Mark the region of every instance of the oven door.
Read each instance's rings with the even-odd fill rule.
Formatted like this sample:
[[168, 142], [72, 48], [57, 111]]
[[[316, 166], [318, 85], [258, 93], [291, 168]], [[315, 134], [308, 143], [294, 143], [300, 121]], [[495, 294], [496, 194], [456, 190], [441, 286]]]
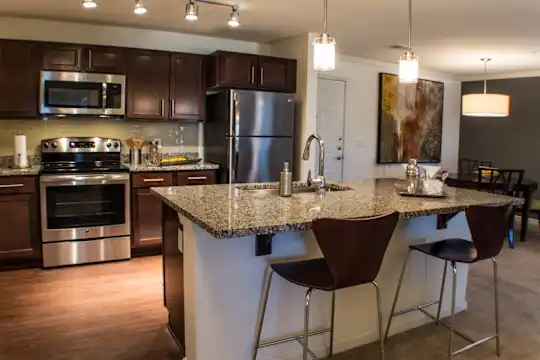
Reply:
[[121, 75], [90, 74], [86, 73], [62, 72], [56, 72], [44, 71], [41, 73], [40, 96], [40, 113], [46, 115], [90, 115], [123, 116], [125, 113], [124, 105], [125, 101], [125, 76]]
[[52, 175], [40, 177], [40, 195], [42, 238], [42, 242], [51, 242], [75, 240], [86, 240], [130, 235], [130, 189], [129, 174], [102, 174], [98, 175], [81, 174], [77, 175]]

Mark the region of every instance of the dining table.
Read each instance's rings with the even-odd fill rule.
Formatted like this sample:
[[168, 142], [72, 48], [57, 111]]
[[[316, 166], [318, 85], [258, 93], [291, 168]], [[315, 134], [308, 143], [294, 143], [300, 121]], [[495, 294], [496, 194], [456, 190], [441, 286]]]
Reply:
[[[494, 188], [489, 182], [479, 182], [478, 173], [451, 173], [446, 180], [446, 184], [452, 187], [472, 189], [483, 190], [489, 190]], [[515, 195], [523, 198], [525, 202], [521, 210], [522, 212], [522, 219], [528, 219], [530, 214], [532, 200], [534, 192], [538, 189], [538, 182], [530, 179], [524, 179], [520, 184], [516, 184], [510, 189]], [[522, 242], [526, 241], [526, 237], [528, 229], [528, 221], [521, 221], [521, 228], [520, 241]], [[501, 190], [506, 190], [503, 183], [501, 183]], [[495, 189], [498, 187], [494, 184]]]

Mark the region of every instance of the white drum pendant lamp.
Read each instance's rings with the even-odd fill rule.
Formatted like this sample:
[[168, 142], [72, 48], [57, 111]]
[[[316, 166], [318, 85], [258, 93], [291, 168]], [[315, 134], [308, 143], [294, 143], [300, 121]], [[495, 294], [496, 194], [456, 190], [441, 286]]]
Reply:
[[[510, 98], [508, 95], [498, 94], [491, 94], [487, 93], [487, 80], [484, 80], [484, 93], [462, 95], [462, 115], [466, 116], [481, 117], [507, 117], [509, 114], [510, 102]], [[487, 74], [487, 63], [492, 59], [484, 58], [480, 60], [484, 61], [485, 74]]]

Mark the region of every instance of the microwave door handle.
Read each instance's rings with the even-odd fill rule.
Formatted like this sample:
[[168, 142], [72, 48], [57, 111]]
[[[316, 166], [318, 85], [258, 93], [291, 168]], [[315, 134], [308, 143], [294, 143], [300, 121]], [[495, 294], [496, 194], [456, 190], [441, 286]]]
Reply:
[[102, 83], [102, 108], [105, 109], [107, 108], [107, 83], [103, 82], [105, 83]]

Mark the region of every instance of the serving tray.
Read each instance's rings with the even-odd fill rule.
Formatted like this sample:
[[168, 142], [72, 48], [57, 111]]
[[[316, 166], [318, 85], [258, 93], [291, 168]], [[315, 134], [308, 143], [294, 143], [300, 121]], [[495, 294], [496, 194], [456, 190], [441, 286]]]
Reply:
[[440, 193], [427, 193], [422, 191], [418, 191], [412, 192], [407, 189], [407, 187], [403, 186], [395, 186], [396, 191], [398, 195], [402, 196], [411, 197], [431, 198], [435, 198], [439, 199], [448, 197], [448, 195], [444, 191]]

